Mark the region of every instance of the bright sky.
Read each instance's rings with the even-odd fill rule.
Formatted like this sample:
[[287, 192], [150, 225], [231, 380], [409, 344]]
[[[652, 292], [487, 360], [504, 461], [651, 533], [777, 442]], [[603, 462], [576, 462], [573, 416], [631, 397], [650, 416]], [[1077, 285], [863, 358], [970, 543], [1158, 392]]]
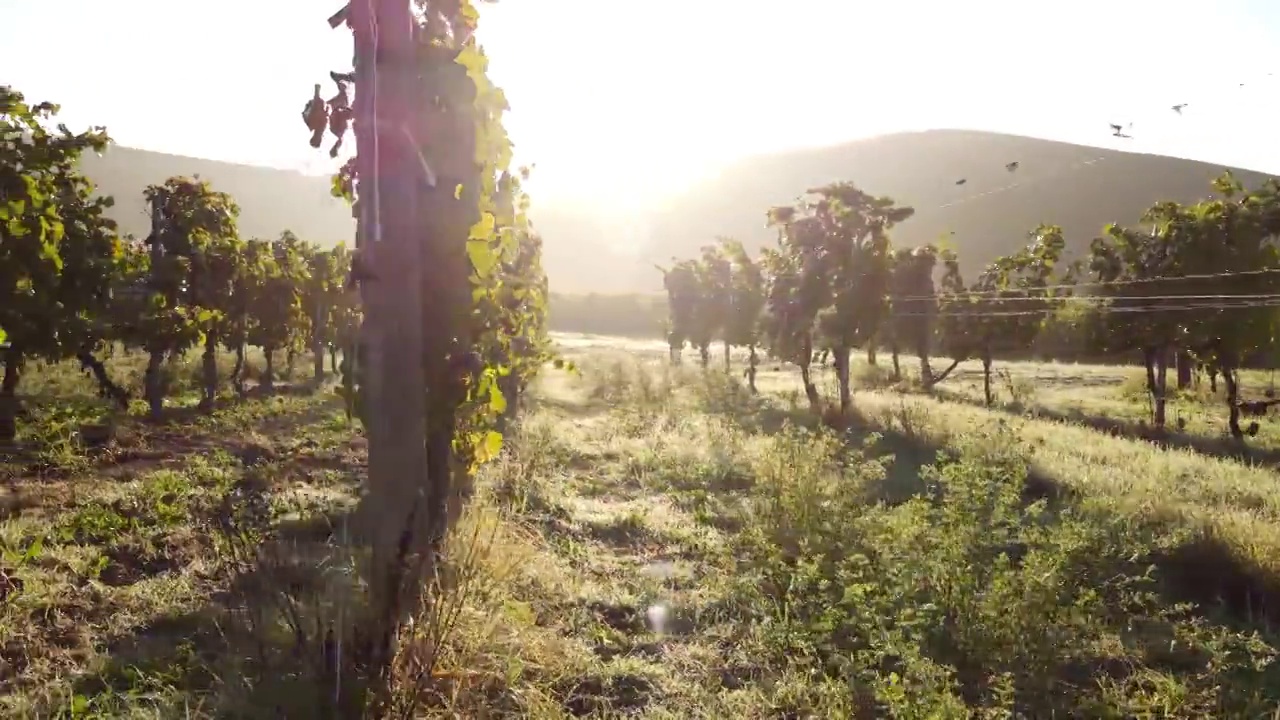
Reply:
[[[506, 89], [513, 108], [508, 123], [521, 162], [536, 162], [535, 202], [576, 201], [603, 211], [641, 210], [742, 156], [903, 130], [967, 127], [1172, 155], [1280, 173], [1280, 145], [1274, 135], [1280, 104], [1280, 5], [1272, 0], [1078, 0], [1052, 3], [1023, 0], [794, 0], [754, 3], [737, 0], [505, 0], [482, 9], [481, 33], [496, 81]], [[350, 35], [324, 23], [341, 0], [124, 0], [0, 0], [0, 78], [34, 99], [60, 102], [71, 125], [103, 124], [121, 144], [166, 152], [320, 172], [330, 167], [326, 154], [310, 149], [300, 113], [314, 83], [350, 63]], [[1109, 137], [1110, 123], [1134, 123], [1132, 141]], [[1190, 103], [1180, 117], [1169, 106]]]

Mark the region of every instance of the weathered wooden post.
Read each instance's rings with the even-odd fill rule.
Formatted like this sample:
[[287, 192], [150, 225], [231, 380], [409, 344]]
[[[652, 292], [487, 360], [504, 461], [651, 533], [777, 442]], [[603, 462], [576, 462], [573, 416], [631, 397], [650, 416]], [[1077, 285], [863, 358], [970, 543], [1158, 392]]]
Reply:
[[[369, 448], [368, 488], [360, 509], [361, 527], [372, 546], [370, 615], [365, 628], [371, 654], [366, 667], [385, 669], [395, 651], [395, 634], [433, 583], [448, 522], [451, 494], [463, 476], [453, 448], [459, 403], [465, 398], [464, 376], [479, 373], [481, 360], [470, 348], [471, 264], [467, 251], [468, 232], [478, 219], [484, 179], [477, 157], [476, 85], [456, 58], [472, 32], [460, 5], [443, 15], [429, 6], [426, 20], [415, 21], [408, 0], [360, 0], [329, 18], [332, 26], [346, 22], [355, 39], [353, 120], [357, 145], [356, 180], [357, 251], [352, 275], [359, 278], [364, 315], [356, 364], [362, 368], [360, 400]], [[323, 119], [324, 108], [312, 104], [304, 115], [313, 133]]]
[[[165, 194], [159, 190], [149, 198], [151, 208], [150, 259], [151, 292], [168, 291], [158, 280], [164, 256], [163, 236], [166, 231], [164, 212]], [[163, 412], [164, 389], [163, 384], [163, 362], [166, 352], [163, 348], [150, 347], [147, 367], [144, 374], [144, 388], [152, 420], [159, 420]]]
[[[414, 98], [419, 94], [411, 0], [374, 0], [350, 3], [348, 21], [354, 34], [356, 94], [354, 112], [362, 260], [373, 278], [363, 283], [365, 373], [369, 451], [368, 489], [361, 511], [365, 533], [373, 545], [371, 573], [372, 607], [385, 633], [394, 633], [405, 611], [400, 598], [411, 549], [426, 511], [422, 503], [428, 464], [426, 445], [426, 388], [423, 363], [422, 260], [422, 230], [418, 221], [419, 168], [409, 162], [419, 157], [409, 130]], [[390, 635], [375, 640], [374, 653], [390, 652], [394, 639]]]

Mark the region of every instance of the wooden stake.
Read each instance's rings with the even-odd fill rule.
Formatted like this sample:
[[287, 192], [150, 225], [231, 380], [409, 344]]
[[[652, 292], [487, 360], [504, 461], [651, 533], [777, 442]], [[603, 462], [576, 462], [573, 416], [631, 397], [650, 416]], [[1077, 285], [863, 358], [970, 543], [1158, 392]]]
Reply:
[[365, 379], [368, 405], [369, 488], [361, 509], [367, 536], [373, 543], [373, 565], [370, 575], [374, 611], [383, 623], [397, 623], [410, 610], [401, 599], [405, 567], [402, 558], [406, 531], [412, 541], [427, 512], [420, 505], [427, 472], [426, 433], [426, 387], [424, 375], [421, 238], [418, 221], [416, 169], [406, 161], [418, 155], [404, 131], [412, 97], [419, 93], [410, 0], [376, 0], [352, 3], [347, 18], [355, 36], [356, 66], [355, 130], [357, 139], [362, 255], [375, 278], [362, 284], [365, 322], [362, 329], [367, 355]]

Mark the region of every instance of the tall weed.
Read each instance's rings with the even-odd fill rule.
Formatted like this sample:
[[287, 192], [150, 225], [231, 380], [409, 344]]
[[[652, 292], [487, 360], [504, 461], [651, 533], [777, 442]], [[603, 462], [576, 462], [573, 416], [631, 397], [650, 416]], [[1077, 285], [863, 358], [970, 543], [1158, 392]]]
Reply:
[[[1014, 430], [1005, 427], [989, 435], [963, 435], [954, 453], [925, 471], [927, 493], [895, 506], [865, 502], [864, 492], [882, 477], [885, 463], [842, 445], [836, 435], [787, 428], [758, 461], [750, 522], [737, 539], [742, 594], [760, 620], [773, 661], [846, 681], [851, 698], [893, 717], [963, 717], [1017, 713], [1040, 718], [1082, 712], [1110, 717], [1121, 700], [1133, 714], [1250, 712], [1264, 707], [1256, 692], [1274, 650], [1256, 638], [1210, 627], [1189, 615], [1188, 608], [1162, 601], [1151, 561], [1163, 545], [1158, 533], [1084, 510], [1050, 510], [1044, 501], [1025, 500], [1028, 467]], [[1153, 642], [1175, 636], [1169, 673], [1159, 681], [1177, 684], [1178, 707], [1170, 708], [1170, 693], [1142, 693], [1131, 667], [1149, 661]], [[1174, 673], [1174, 663], [1196, 663], [1198, 673]]]

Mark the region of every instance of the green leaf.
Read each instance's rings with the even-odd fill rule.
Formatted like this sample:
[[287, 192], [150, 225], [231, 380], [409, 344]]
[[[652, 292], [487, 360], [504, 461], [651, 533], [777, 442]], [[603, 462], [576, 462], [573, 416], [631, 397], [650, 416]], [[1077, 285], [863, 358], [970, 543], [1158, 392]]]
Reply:
[[42, 554], [43, 551], [44, 537], [36, 537], [24, 553], [23, 557], [23, 561], [26, 562], [36, 559]]
[[7, 346], [8, 343], [7, 338], [7, 334], [2, 327], [0, 330], [0, 346]]

